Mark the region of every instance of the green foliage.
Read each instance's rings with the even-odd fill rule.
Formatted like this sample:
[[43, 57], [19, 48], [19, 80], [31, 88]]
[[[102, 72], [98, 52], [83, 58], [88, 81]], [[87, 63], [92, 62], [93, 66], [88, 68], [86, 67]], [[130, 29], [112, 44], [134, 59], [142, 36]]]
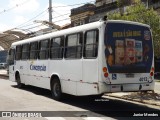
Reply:
[[152, 30], [153, 38], [154, 47], [155, 55], [156, 57], [160, 57], [160, 17], [156, 11], [151, 8], [150, 9], [146, 9], [146, 6], [138, 1], [139, 2], [135, 2], [137, 3], [131, 6], [128, 6], [124, 14], [123, 14], [119, 12], [113, 14], [112, 12], [112, 14], [108, 14], [108, 19], [122, 20], [126, 20], [138, 22], [150, 25]]
[[117, 1], [117, 5], [120, 9], [120, 7], [125, 7], [123, 6], [129, 5], [133, 3], [140, 3], [141, 0], [115, 0]]

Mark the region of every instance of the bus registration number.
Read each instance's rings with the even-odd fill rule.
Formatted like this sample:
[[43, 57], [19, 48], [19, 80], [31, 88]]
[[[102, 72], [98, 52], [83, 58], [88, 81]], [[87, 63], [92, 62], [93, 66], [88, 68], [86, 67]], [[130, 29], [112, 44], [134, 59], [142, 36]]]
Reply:
[[148, 78], [146, 77], [142, 77], [138, 80], [141, 82], [148, 82]]

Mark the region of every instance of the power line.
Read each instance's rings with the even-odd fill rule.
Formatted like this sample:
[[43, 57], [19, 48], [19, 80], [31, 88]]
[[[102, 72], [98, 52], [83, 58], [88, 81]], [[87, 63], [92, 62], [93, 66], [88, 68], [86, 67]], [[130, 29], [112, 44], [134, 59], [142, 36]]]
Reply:
[[[19, 29], [27, 27], [34, 25], [36, 24], [33, 23], [31, 24], [29, 24], [18, 27]], [[51, 19], [53, 19], [57, 18], [68, 15], [71, 13], [67, 13], [65, 14], [64, 14], [57, 16]], [[35, 26], [33, 26], [33, 27], [34, 27]]]
[[18, 4], [17, 4], [13, 7], [9, 8], [5, 10], [4, 8], [4, 10], [0, 12], [0, 14], [10, 11], [18, 7], [23, 5], [29, 1], [30, 0], [27, 0], [22, 3]]
[[17, 28], [22, 28], [30, 26], [35, 25], [34, 23], [30, 24], [28, 24]]
[[[19, 25], [17, 27], [15, 27], [16, 29], [17, 27], [21, 27], [24, 24], [28, 23], [29, 22], [36, 18], [45, 12], [48, 11], [48, 9], [42, 12], [36, 16], [25, 22], [26, 22]], [[76, 5], [82, 5], [82, 4], [86, 4], [86, 3], [80, 3], [80, 4], [67, 5], [67, 6], [76, 6]], [[56, 7], [57, 8], [57, 7], [66, 7], [66, 6], [58, 6]], [[93, 2], [93, 1], [90, 1], [90, 2]], [[59, 15], [58, 17], [60, 17]], [[88, 2], [87, 3], [88, 3]]]
[[44, 25], [41, 25], [43, 24], [35, 26], [28, 28], [24, 29], [27, 30], [33, 29]]
[[[75, 4], [62, 6], [52, 6], [55, 8], [63, 7], [74, 6], [85, 4], [87, 3], [78, 3], [80, 4]], [[96, 2], [94, 1], [88, 1], [90, 2], [86, 2], [89, 3]]]
[[15, 27], [16, 28], [17, 28], [33, 20], [36, 18], [41, 15], [49, 9], [45, 10], [40, 13], [34, 17], [23, 23]]
[[[35, 25], [34, 23], [30, 24], [29, 24], [18, 27], [19, 29], [30, 26]], [[67, 14], [60, 15], [53, 18], [52, 19], [58, 18], [64, 16], [71, 14], [69, 13], [65, 13]]]
[[[32, 27], [27, 28], [24, 30], [30, 30], [38, 27], [43, 26], [42, 23], [41, 25], [37, 25]], [[60, 22], [65, 20], [69, 20], [71, 18], [67, 18], [59, 20], [52, 22], [55, 23]]]
[[[17, 28], [23, 28], [29, 26], [35, 25], [35, 23], [27, 24], [26, 23], [23, 23], [24, 25], [21, 25], [20, 27]], [[44, 15], [40, 17], [40, 18], [46, 15], [45, 13]], [[33, 20], [28, 20], [29, 22]], [[47, 10], [46, 10], [47, 11]], [[38, 17], [39, 17], [39, 16]], [[32, 19], [32, 18], [31, 18]], [[28, 23], [28, 22], [27, 22]], [[26, 24], [26, 25], [25, 25]]]
[[56, 20], [58, 21], [53, 21], [53, 23], [55, 23], [66, 20], [69, 20], [71, 18], [64, 18], [66, 19]]
[[53, 18], [52, 19], [58, 18], [66, 15], [69, 15], [71, 13], [67, 13], [65, 14], [61, 14], [63, 15], [56, 16]]
[[[26, 26], [25, 24], [28, 23], [41, 15], [47, 11], [48, 11], [48, 7], [47, 9], [43, 11], [34, 17], [23, 23], [19, 25], [12, 29], [9, 30], [12, 30], [16, 28], [22, 28]], [[75, 4], [63, 6], [54, 6], [54, 8], [63, 7], [71, 6], [75, 6], [85, 4], [87, 3], [79, 3], [81, 4]], [[71, 18], [67, 18], [65, 19], [54, 21], [57, 22], [62, 21], [70, 19]], [[66, 13], [68, 14], [59, 15], [61, 16], [53, 17], [56, 18], [61, 17], [65, 15], [69, 14], [71, 13]], [[32, 27], [30, 28], [36, 28], [36, 27], [40, 26], [39, 24], [38, 26]], [[91, 2], [86, 2], [89, 3], [94, 2], [96, 1], [89, 1]], [[34, 25], [32, 24], [31, 24], [29, 25]]]

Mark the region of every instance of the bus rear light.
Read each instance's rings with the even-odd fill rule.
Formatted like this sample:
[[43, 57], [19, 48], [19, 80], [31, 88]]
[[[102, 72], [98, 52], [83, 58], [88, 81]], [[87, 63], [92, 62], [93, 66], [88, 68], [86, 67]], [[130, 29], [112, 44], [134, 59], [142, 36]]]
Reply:
[[108, 77], [109, 74], [108, 73], [104, 73], [104, 77]]
[[107, 72], [107, 68], [105, 67], [103, 67], [103, 72]]
[[152, 67], [151, 71], [154, 72], [154, 67]]
[[155, 74], [152, 72], [150, 72], [150, 76], [153, 76]]

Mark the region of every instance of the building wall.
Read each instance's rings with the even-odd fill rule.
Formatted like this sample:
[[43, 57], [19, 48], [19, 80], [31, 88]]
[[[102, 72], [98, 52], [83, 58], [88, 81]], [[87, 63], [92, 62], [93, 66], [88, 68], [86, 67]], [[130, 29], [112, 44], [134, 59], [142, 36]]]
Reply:
[[70, 14], [71, 20], [71, 27], [76, 26], [84, 24], [91, 22], [97, 21], [103, 17], [108, 12], [118, 11], [117, 10], [117, 4], [116, 0], [96, 0], [95, 3], [95, 5], [91, 4], [87, 4], [83, 6], [76, 8], [72, 9], [71, 12], [71, 16]]
[[95, 4], [97, 8], [98, 7], [103, 6], [103, 5], [108, 4], [115, 2], [117, 1], [115, 0], [96, 0]]
[[76, 26], [88, 23], [89, 21], [89, 17], [93, 15], [94, 15], [94, 11], [87, 11], [85, 12], [84, 12], [71, 16], [71, 26], [73, 26], [71, 27]]
[[[95, 5], [93, 4], [87, 4], [83, 6], [76, 8], [72, 9], [71, 12], [71, 16], [70, 14], [71, 20], [71, 27], [80, 25], [85, 24], [91, 22], [97, 21], [104, 17], [104, 16], [108, 14], [106, 13], [111, 13], [119, 11], [119, 9], [117, 5], [117, 0], [97, 0], [95, 1]], [[160, 8], [160, 0], [141, 0], [143, 2], [150, 7], [152, 7], [158, 11], [160, 11], [158, 8]], [[135, 1], [133, 0], [128, 0], [124, 1], [124, 4], [122, 8], [121, 9], [124, 13], [125, 6], [127, 6], [133, 4], [134, 4]], [[146, 2], [148, 1], [148, 3]]]
[[105, 16], [108, 14], [106, 13], [112, 13], [120, 11], [119, 10], [115, 1], [114, 3], [106, 4], [102, 6], [98, 7], [96, 7], [95, 12], [96, 13], [92, 16], [90, 16], [89, 22], [93, 22], [97, 21], [101, 19]]
[[146, 4], [146, 6], [150, 7], [154, 7], [152, 8], [156, 9], [160, 8], [160, 0], [141, 0], [142, 2]]
[[88, 23], [89, 21], [89, 17], [93, 15], [94, 15], [94, 13], [95, 5], [93, 4], [87, 4], [85, 5], [84, 5], [80, 7], [72, 9], [71, 12], [70, 19], [71, 17], [71, 27], [72, 27]]

